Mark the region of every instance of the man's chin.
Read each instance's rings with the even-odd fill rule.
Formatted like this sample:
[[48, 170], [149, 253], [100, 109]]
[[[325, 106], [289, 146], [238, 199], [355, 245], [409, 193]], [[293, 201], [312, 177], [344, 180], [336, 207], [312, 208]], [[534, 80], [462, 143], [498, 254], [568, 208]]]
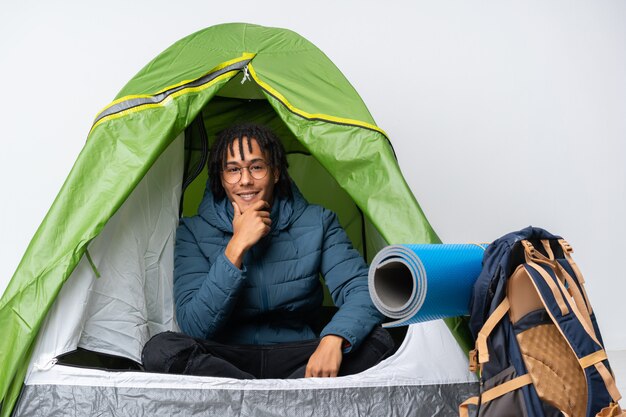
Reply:
[[236, 202], [242, 212], [246, 211], [246, 210], [258, 201], [259, 201], [259, 198], [255, 197], [254, 199], [250, 200], [245, 200], [238, 198]]

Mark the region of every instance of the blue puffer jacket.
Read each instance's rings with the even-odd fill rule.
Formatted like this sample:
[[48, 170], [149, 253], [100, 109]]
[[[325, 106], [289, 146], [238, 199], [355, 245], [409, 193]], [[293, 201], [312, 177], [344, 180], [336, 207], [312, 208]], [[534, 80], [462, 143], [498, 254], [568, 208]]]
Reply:
[[[294, 200], [275, 199], [271, 212], [272, 226], [270, 233], [257, 243], [245, 256], [241, 271], [224, 256], [225, 247], [232, 236], [233, 207], [226, 198], [215, 202], [210, 191], [206, 191], [197, 216], [183, 219], [177, 231], [176, 239], [174, 293], [176, 304], [177, 321], [182, 331], [194, 337], [234, 344], [270, 344], [305, 340], [332, 334], [341, 336], [350, 342], [352, 349], [356, 348], [382, 318], [371, 302], [367, 284], [368, 269], [361, 256], [351, 245], [335, 214], [323, 207], [308, 204], [294, 185]], [[318, 276], [321, 272], [339, 310], [319, 335], [315, 334], [310, 325], [319, 311], [324, 293]]]

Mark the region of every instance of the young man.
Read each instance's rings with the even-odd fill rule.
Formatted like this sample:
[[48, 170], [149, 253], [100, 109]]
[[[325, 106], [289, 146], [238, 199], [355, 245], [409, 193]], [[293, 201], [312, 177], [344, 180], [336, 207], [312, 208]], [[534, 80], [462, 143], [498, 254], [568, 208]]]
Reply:
[[[240, 378], [272, 378], [331, 377], [359, 372], [373, 366], [392, 352], [394, 346], [390, 336], [378, 325], [382, 319], [370, 300], [367, 284], [367, 267], [359, 253], [353, 249], [335, 214], [321, 207], [307, 203], [288, 175], [285, 152], [278, 138], [264, 126], [245, 124], [227, 129], [219, 134], [211, 152], [209, 163], [209, 182], [197, 216], [182, 219], [176, 238], [174, 291], [178, 324], [185, 334], [169, 332], [155, 336], [146, 344], [143, 354], [144, 367], [149, 371]], [[318, 335], [313, 326], [322, 305], [323, 290], [318, 277], [321, 272], [339, 310]]]

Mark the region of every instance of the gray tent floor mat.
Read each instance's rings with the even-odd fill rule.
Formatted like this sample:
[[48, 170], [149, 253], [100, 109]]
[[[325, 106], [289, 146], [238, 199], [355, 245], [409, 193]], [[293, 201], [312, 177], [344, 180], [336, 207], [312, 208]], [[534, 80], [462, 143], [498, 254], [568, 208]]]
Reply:
[[78, 417], [93, 416], [106, 417], [175, 416], [264, 417], [343, 416], [399, 417], [458, 416], [458, 404], [478, 393], [478, 383], [335, 388], [329, 389], [262, 390], [161, 388], [125, 388], [104, 386], [50, 385], [25, 385], [13, 417]]

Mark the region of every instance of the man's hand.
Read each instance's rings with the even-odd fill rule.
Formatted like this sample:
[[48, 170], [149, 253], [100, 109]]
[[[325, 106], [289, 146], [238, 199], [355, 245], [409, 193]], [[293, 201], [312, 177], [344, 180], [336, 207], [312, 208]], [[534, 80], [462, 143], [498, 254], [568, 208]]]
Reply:
[[306, 367], [305, 377], [335, 377], [338, 375], [342, 359], [342, 347], [344, 340], [342, 337], [334, 335], [327, 335], [321, 339], [320, 343], [315, 351], [311, 356]]
[[227, 246], [225, 252], [226, 257], [238, 268], [241, 268], [244, 256], [247, 251], [263, 237], [269, 233], [271, 228], [271, 222], [268, 203], [264, 201], [258, 201], [243, 212], [239, 208], [235, 202], [232, 202], [234, 211], [233, 224], [233, 236]]

